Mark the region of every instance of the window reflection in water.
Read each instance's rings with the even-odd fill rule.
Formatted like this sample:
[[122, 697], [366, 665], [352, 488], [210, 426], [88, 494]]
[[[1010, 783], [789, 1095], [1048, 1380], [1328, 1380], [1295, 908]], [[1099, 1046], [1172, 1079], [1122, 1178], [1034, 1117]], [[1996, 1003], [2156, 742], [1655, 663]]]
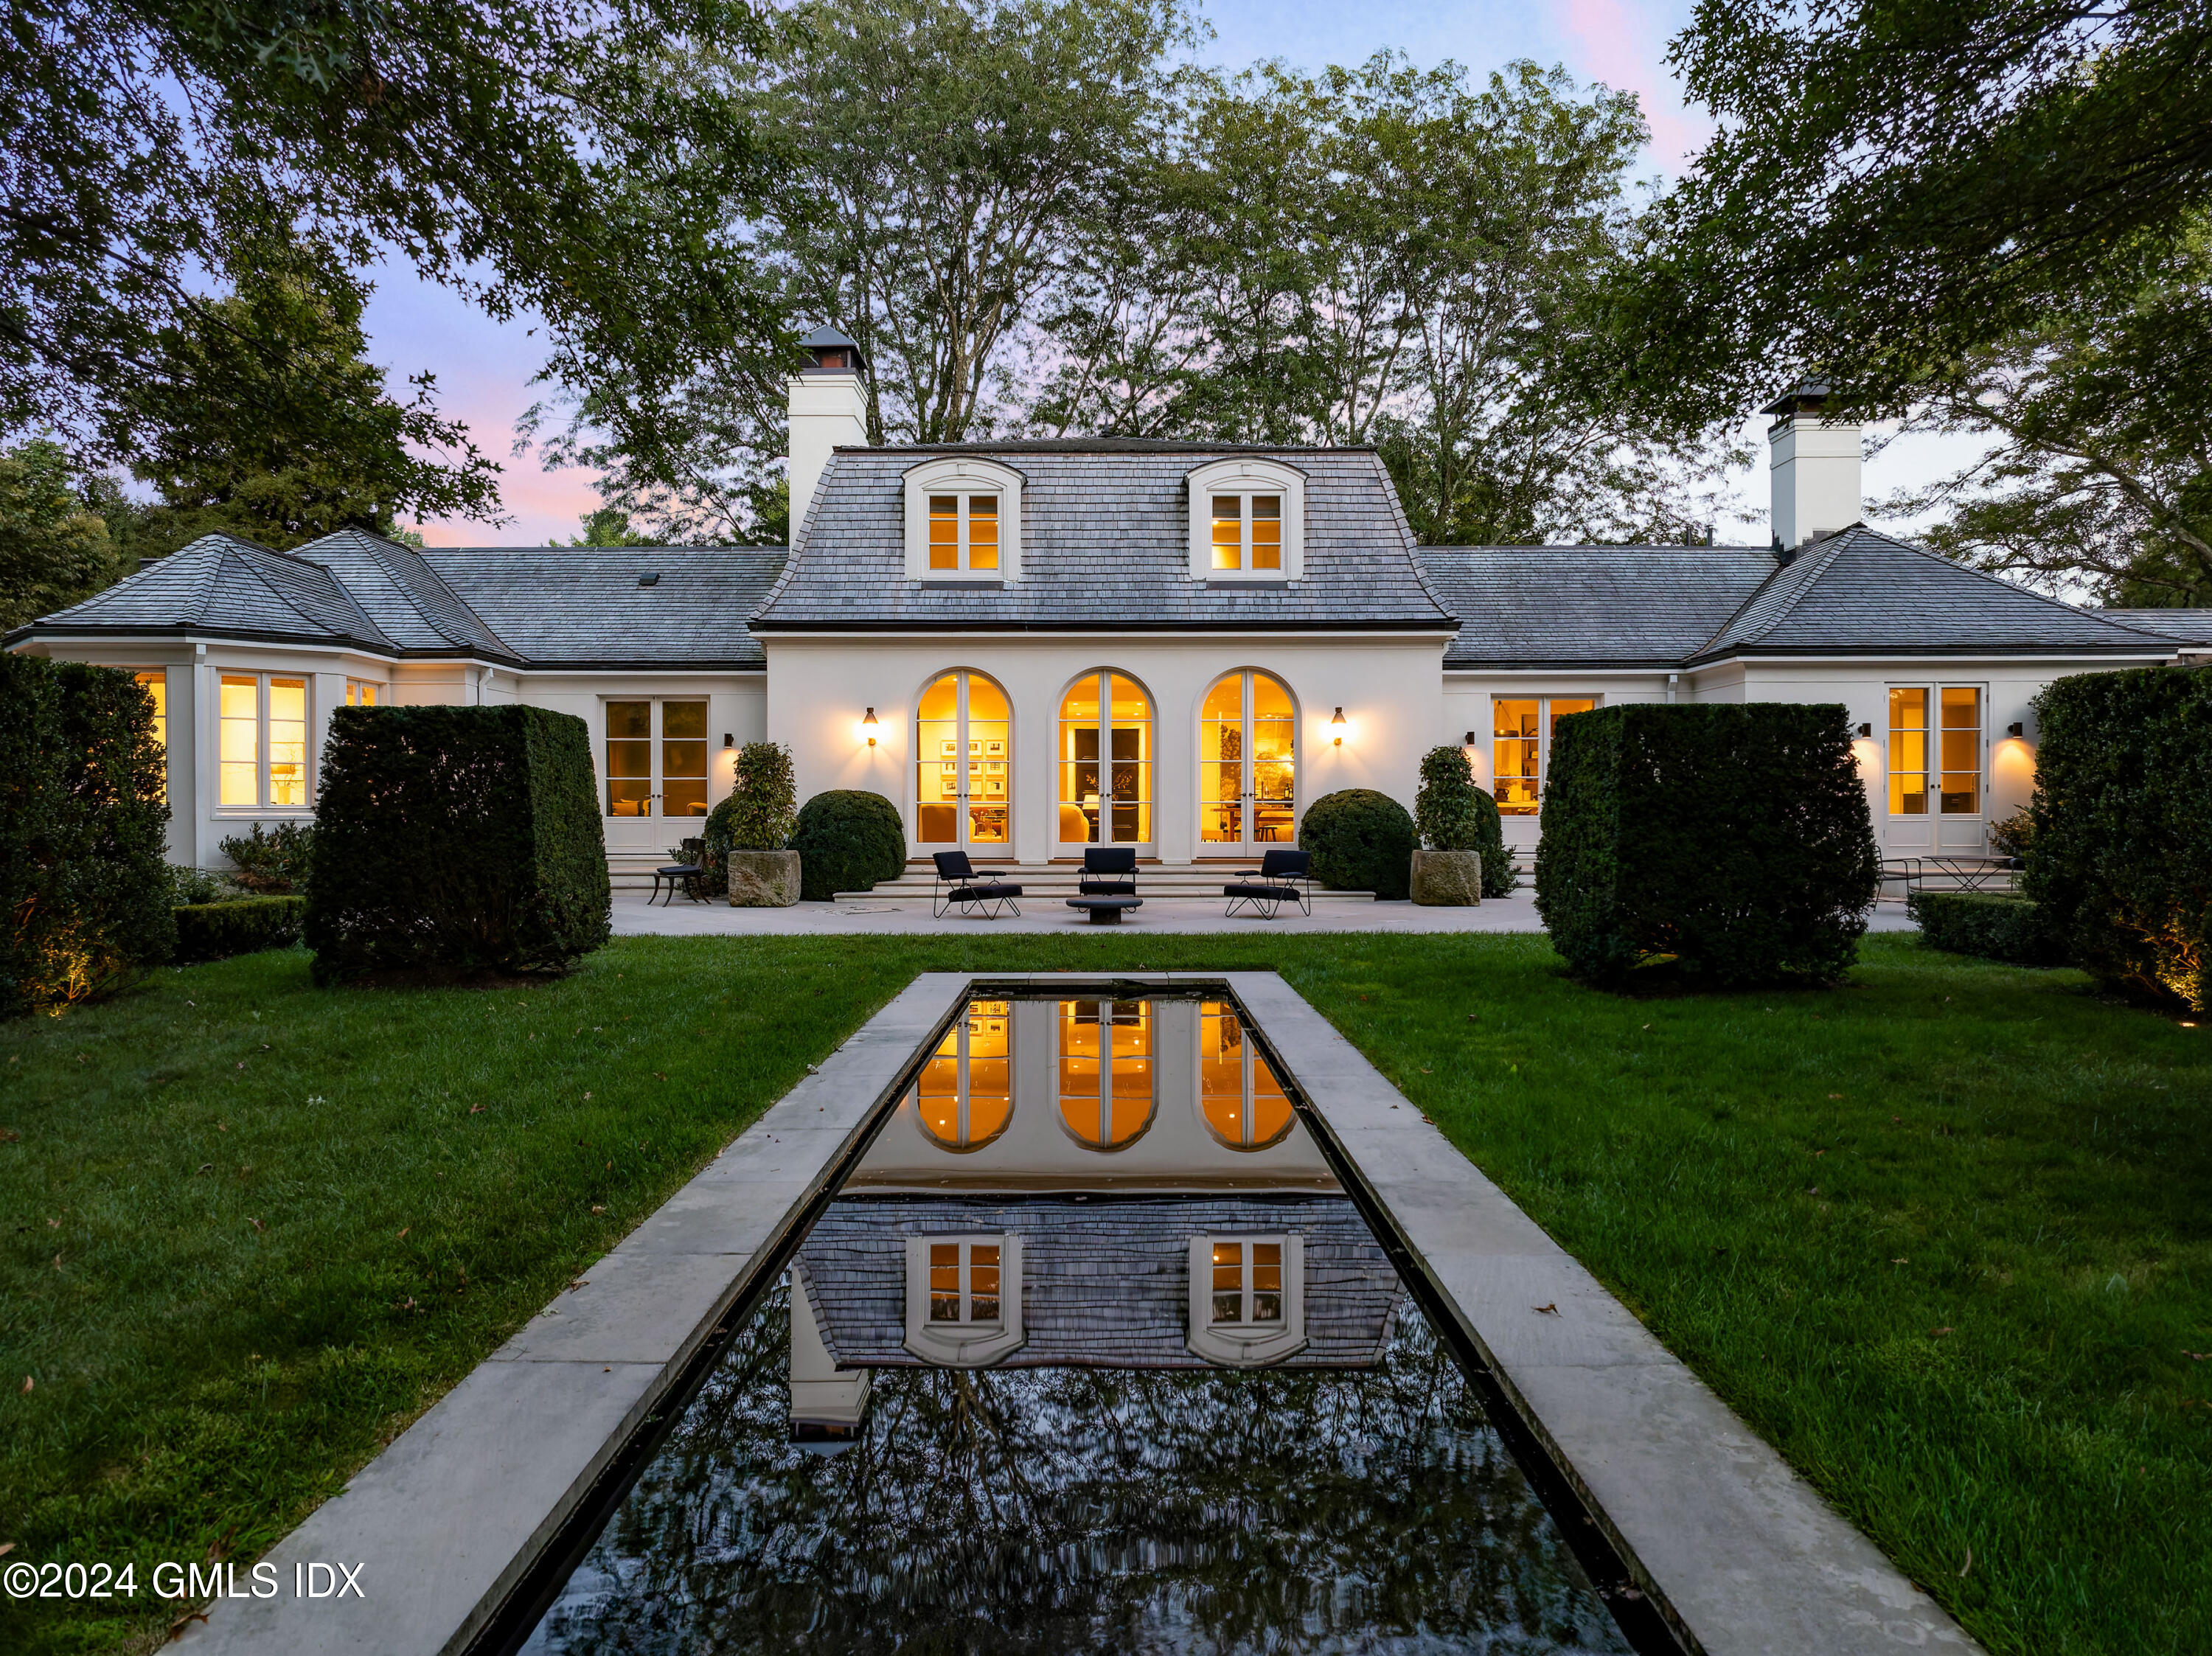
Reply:
[[1228, 1146], [1246, 1149], [1264, 1148], [1281, 1141], [1293, 1121], [1293, 1109], [1273, 1070], [1246, 1035], [1237, 1011], [1226, 1003], [1207, 1002], [1201, 1006], [1200, 1022], [1200, 1109], [1210, 1130]]
[[966, 1016], [949, 1032], [924, 1069], [917, 1087], [918, 1115], [926, 1135], [945, 1149], [964, 1150], [988, 1143], [1004, 1131], [1012, 1115], [1011, 1005], [1002, 1001], [970, 1003]]
[[1062, 1121], [1079, 1141], [1101, 1150], [1115, 1149], [1133, 1140], [1150, 1125], [1154, 1111], [1153, 1034], [1152, 1007], [1150, 1002], [1087, 1000], [1060, 1001], [1059, 1010], [1059, 1101]]
[[1212, 1317], [1217, 1323], [1250, 1325], [1280, 1323], [1283, 1316], [1283, 1244], [1279, 1241], [1216, 1240], [1212, 1245]]

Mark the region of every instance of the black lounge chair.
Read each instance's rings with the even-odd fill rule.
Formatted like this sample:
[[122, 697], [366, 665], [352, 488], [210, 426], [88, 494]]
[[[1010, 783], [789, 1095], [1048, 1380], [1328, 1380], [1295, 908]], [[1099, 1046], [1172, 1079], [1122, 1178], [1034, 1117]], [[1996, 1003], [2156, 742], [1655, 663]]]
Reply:
[[1018, 917], [1021, 914], [1016, 900], [1024, 893], [1020, 884], [984, 878], [973, 865], [965, 852], [934, 852], [935, 877], [933, 889], [933, 918], [940, 918], [957, 907], [965, 914], [971, 905], [981, 909], [985, 918], [996, 918], [1009, 910]]
[[1136, 884], [1136, 854], [1133, 846], [1090, 846], [1085, 848], [1083, 873], [1079, 881], [1079, 895], [1064, 900], [1069, 907], [1085, 911], [1091, 922], [1104, 924], [1118, 923], [1125, 913], [1142, 905]]
[[1243, 907], [1260, 918], [1272, 919], [1284, 905], [1294, 905], [1304, 914], [1310, 914], [1310, 853], [1296, 848], [1267, 849], [1260, 870], [1243, 871], [1223, 889], [1230, 901], [1224, 917], [1233, 916]]

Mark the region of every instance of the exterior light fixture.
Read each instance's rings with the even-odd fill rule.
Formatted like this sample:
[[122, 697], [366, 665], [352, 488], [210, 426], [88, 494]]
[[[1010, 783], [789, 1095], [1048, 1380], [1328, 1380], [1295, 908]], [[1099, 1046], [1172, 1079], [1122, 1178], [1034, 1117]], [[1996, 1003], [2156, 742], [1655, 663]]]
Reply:
[[1344, 738], [1344, 728], [1347, 724], [1342, 707], [1337, 706], [1329, 725], [1336, 731], [1333, 745], [1341, 748]]
[[1465, 747], [1474, 747], [1478, 745], [1478, 738], [1477, 732], [1470, 730], [1464, 734], [1462, 745]]
[[1870, 722], [1861, 722], [1856, 728], [1856, 735], [1861, 737], [1871, 737], [1873, 726]]
[[733, 734], [725, 732], [722, 746], [726, 749], [732, 749], [735, 745]]
[[878, 739], [875, 729], [878, 723], [874, 708], [871, 706], [866, 708], [863, 719], [860, 722], [866, 736], [866, 744], [872, 748], [877, 746]]
[[2017, 721], [2010, 724], [2008, 727], [2008, 736], [2015, 738], [2024, 737], [2024, 722]]

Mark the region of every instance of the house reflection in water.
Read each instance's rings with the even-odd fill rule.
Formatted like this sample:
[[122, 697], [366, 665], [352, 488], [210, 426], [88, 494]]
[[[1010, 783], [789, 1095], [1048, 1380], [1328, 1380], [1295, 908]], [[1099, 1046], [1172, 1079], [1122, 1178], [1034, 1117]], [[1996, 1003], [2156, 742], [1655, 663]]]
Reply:
[[872, 1371], [886, 1368], [1361, 1368], [1376, 1366], [1389, 1342], [1402, 1290], [1395, 1270], [1326, 1164], [1231, 1004], [1197, 999], [973, 1001], [803, 1244], [793, 1268], [791, 1386], [793, 1435], [802, 1440], [849, 1439], [866, 1410]]

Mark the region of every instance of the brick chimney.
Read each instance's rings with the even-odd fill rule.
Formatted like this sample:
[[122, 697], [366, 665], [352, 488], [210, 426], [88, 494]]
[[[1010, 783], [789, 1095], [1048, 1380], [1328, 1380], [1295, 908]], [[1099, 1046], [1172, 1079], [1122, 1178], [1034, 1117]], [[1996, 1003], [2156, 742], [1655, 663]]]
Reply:
[[1807, 379], [1763, 411], [1774, 419], [1769, 429], [1772, 529], [1776, 543], [1785, 555], [1809, 541], [1863, 521], [1861, 428], [1856, 422], [1830, 422], [1822, 416], [1828, 393], [1825, 383]]
[[867, 445], [866, 361], [857, 343], [836, 328], [824, 325], [800, 342], [811, 359], [811, 366], [788, 381], [790, 523], [794, 541], [815, 494], [835, 447]]

